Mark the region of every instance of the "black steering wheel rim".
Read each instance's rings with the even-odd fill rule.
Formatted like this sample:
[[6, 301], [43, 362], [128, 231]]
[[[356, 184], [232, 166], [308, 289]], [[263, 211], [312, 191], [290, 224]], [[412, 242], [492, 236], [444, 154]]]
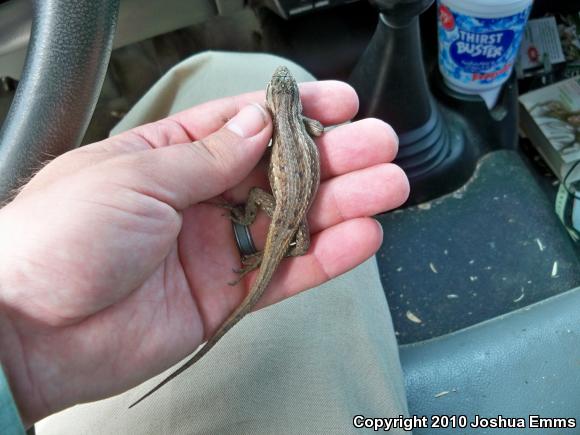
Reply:
[[9, 112], [0, 131], [0, 202], [6, 201], [21, 184], [28, 180], [41, 163], [76, 147], [80, 144], [92, 115], [100, 92], [110, 57], [119, 8], [119, 0], [33, 0], [33, 21], [29, 46], [23, 72]]

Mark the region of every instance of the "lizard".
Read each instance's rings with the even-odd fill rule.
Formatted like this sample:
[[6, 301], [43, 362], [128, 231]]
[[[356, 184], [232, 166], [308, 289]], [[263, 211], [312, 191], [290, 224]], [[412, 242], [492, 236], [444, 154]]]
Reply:
[[197, 362], [211, 350], [222, 337], [253, 309], [269, 285], [274, 273], [285, 256], [297, 256], [306, 254], [310, 244], [310, 235], [307, 220], [307, 214], [312, 204], [320, 183], [320, 158], [318, 149], [312, 137], [322, 135], [324, 128], [320, 122], [303, 116], [298, 85], [286, 66], [279, 66], [274, 72], [266, 90], [266, 106], [272, 115], [273, 131], [268, 176], [272, 194], [255, 186], [250, 190], [245, 207], [225, 207], [231, 210], [231, 219], [243, 225], [253, 224], [259, 207], [271, 218], [263, 251], [242, 259], [242, 269], [238, 270], [240, 274], [238, 281], [249, 272], [259, 267], [256, 278], [249, 291], [239, 306], [230, 314], [217, 331], [198, 352], [156, 386], [130, 406], [131, 408], [149, 396]]

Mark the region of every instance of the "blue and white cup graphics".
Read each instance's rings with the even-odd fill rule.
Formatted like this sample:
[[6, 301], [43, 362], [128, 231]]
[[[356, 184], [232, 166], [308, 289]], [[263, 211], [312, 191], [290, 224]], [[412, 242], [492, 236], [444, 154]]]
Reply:
[[[508, 78], [511, 73], [518, 51], [531, 6], [531, 1], [527, 1], [524, 8], [513, 14], [501, 17], [475, 16], [466, 13], [465, 9], [470, 2], [460, 2], [463, 10], [459, 11], [451, 5], [454, 1], [438, 0], [438, 9], [439, 67], [445, 81], [452, 89], [469, 94], [480, 94], [485, 98], [484, 94], [488, 91], [497, 89], [497, 95], [501, 86]], [[495, 9], [490, 7], [490, 13]]]

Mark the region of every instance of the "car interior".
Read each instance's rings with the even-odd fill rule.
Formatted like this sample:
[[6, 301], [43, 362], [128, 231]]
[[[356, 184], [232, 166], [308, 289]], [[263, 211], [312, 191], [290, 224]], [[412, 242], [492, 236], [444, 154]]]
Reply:
[[[205, 50], [272, 53], [291, 59], [320, 79], [338, 79], [350, 83], [360, 96], [359, 118], [377, 117], [391, 124], [400, 136], [400, 147], [396, 161], [407, 173], [411, 186], [410, 199], [399, 209], [377, 216], [384, 229], [384, 241], [376, 256], [398, 341], [411, 415], [525, 416], [580, 418], [580, 250], [553, 209], [559, 183], [527, 140], [518, 134], [518, 96], [524, 91], [514, 72], [503, 86], [497, 102], [490, 108], [480, 96], [463, 94], [445, 85], [438, 67], [437, 4], [428, 0], [137, 0], [0, 0], [0, 201], [4, 200], [43, 161], [81, 145], [101, 140], [147, 90], [177, 62]], [[530, 17], [539, 17], [548, 12], [578, 13], [580, 7], [576, 1], [535, 0]], [[416, 434], [431, 433], [433, 429], [415, 429]], [[452, 428], [443, 428], [438, 433], [457, 432]]]

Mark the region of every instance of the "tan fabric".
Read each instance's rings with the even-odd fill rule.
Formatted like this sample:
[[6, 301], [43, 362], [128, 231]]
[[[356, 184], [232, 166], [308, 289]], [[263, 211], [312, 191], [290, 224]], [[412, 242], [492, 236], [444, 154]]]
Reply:
[[257, 90], [265, 89], [273, 71], [279, 64], [284, 64], [290, 69], [297, 81], [314, 81], [314, 77], [299, 66], [291, 61], [267, 54], [255, 53], [239, 53], [205, 52], [188, 59], [175, 66], [159, 80], [112, 131], [111, 136], [142, 124], [162, 119], [168, 115], [211, 100]]
[[[127, 407], [173, 369], [122, 395], [95, 403], [80, 405], [45, 419], [36, 426], [38, 435], [97, 434], [253, 434], [359, 433], [352, 425], [353, 417], [360, 414], [370, 417], [396, 417], [407, 412], [402, 373], [390, 314], [379, 279], [376, 263], [373, 257], [354, 270], [317, 288], [248, 316], [229, 333], [202, 361], [130, 411]], [[275, 66], [285, 63], [301, 81], [314, 79], [305, 70], [283, 59], [263, 54], [209, 53], [194, 56], [175, 67], [152, 88], [116, 128], [115, 132], [164, 117], [168, 114], [210, 99], [263, 88]]]

